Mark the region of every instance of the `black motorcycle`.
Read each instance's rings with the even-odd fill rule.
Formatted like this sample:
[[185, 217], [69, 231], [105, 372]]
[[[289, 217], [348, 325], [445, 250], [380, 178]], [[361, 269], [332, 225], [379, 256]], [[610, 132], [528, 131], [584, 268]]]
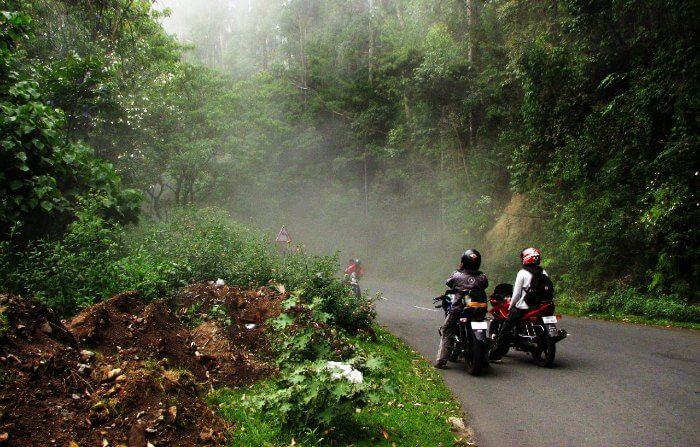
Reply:
[[449, 357], [450, 361], [457, 362], [464, 358], [465, 368], [468, 373], [475, 376], [479, 375], [489, 367], [489, 352], [491, 341], [488, 335], [488, 325], [485, 319], [487, 309], [486, 304], [486, 294], [482, 291], [474, 291], [462, 292], [454, 290], [448, 290], [444, 295], [434, 298], [434, 302], [440, 302], [435, 308], [443, 308], [446, 317], [454, 306], [463, 306], [463, 311], [457, 323], [457, 329]]

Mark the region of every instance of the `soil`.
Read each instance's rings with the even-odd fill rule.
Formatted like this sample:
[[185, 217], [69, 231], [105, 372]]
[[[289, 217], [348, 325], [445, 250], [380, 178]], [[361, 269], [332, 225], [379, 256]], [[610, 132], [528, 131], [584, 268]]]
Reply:
[[187, 287], [177, 299], [174, 313], [163, 301], [148, 303], [136, 292], [124, 293], [84, 310], [66, 325], [48, 308], [35, 300], [0, 294], [0, 446], [114, 446], [145, 447], [149, 442], [155, 446], [225, 445], [227, 435], [232, 429], [207, 406], [203, 398], [215, 386], [249, 384], [276, 371], [271, 361], [267, 320], [279, 314], [284, 295], [267, 288], [248, 290], [211, 283], [199, 283]]
[[280, 303], [287, 296], [264, 286], [255, 290], [246, 290], [238, 287], [220, 286], [210, 283], [199, 283], [187, 286], [178, 299], [177, 305], [181, 319], [186, 320], [194, 307], [198, 309], [196, 318], [190, 318], [191, 323], [198, 325], [193, 329], [194, 340], [199, 353], [211, 362], [212, 376], [214, 383], [221, 382], [232, 385], [251, 383], [273, 372], [269, 342], [269, 337], [265, 335], [269, 328], [266, 322], [280, 314]]

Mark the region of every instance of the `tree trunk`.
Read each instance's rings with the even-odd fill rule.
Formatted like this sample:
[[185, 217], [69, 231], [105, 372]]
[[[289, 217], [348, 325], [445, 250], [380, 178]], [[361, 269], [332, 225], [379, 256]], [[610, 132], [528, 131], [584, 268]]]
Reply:
[[373, 24], [374, 8], [374, 4], [373, 0], [369, 0], [369, 35], [368, 58], [368, 80], [370, 87], [373, 83], [373, 63], [375, 40]]
[[[476, 29], [478, 21], [479, 8], [478, 4], [478, 0], [467, 0], [467, 13], [468, 35], [468, 59], [471, 69], [473, 69], [475, 63], [476, 43]], [[468, 116], [468, 144], [471, 149], [476, 142], [475, 139], [475, 133], [474, 112], [472, 108], [470, 108]]]
[[176, 182], [175, 195], [175, 201], [176, 205], [180, 205], [181, 203], [181, 196], [184, 178], [184, 176], [180, 174], [177, 178]]

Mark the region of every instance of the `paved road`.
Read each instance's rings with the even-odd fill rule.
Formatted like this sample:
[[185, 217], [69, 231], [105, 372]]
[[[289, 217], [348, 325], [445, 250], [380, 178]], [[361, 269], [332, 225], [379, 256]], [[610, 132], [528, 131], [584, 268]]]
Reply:
[[[448, 384], [462, 402], [469, 415], [480, 447], [537, 446], [700, 446], [700, 332], [666, 329], [565, 317], [560, 324], [573, 335], [559, 344], [556, 365], [551, 369], [539, 368], [523, 353], [516, 352], [504, 357], [503, 363], [493, 365], [490, 373], [482, 377], [470, 377], [455, 363], [443, 374]], [[397, 286], [381, 286], [386, 298], [377, 304], [379, 321], [429, 359], [434, 359], [438, 341], [436, 332], [442, 313], [430, 311], [432, 297], [442, 292]]]

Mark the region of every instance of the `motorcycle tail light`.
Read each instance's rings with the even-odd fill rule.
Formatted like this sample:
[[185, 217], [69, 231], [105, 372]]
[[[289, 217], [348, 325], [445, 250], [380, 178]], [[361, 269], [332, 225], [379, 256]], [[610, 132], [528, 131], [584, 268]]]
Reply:
[[561, 315], [556, 315], [556, 317], [558, 321], [562, 319], [564, 317]]

